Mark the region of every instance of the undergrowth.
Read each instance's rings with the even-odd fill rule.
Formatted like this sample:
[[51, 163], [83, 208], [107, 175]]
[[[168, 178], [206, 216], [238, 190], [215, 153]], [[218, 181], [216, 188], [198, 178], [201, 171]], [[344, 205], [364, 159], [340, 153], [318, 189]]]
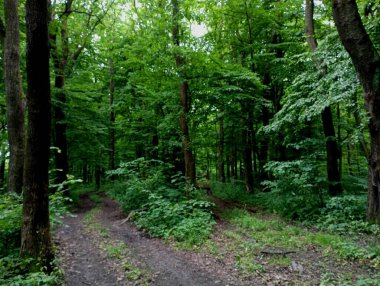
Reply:
[[193, 187], [186, 183], [185, 179], [181, 176], [172, 172], [171, 166], [160, 161], [154, 160], [147, 160], [141, 158], [130, 162], [121, 164], [120, 168], [110, 173], [111, 176], [118, 176], [123, 182], [117, 183], [110, 189], [109, 194], [121, 203], [124, 212], [131, 213], [131, 218], [139, 228], [145, 229], [151, 236], [155, 237], [172, 238], [178, 241], [193, 245], [202, 243], [210, 234], [215, 223], [210, 209], [212, 204], [202, 199], [201, 194]]
[[[29, 258], [23, 259], [18, 256], [20, 243], [22, 214], [22, 199], [21, 195], [10, 193], [0, 194], [0, 285], [15, 286], [53, 285], [51, 286], [59, 285], [62, 275], [59, 268], [56, 267], [56, 262], [53, 262], [53, 272], [49, 275], [45, 273], [43, 268], [37, 271], [30, 269], [38, 269], [39, 262]], [[63, 197], [62, 192], [58, 191], [50, 196], [50, 212], [51, 222], [53, 227], [60, 223], [60, 219], [67, 211], [67, 198]]]

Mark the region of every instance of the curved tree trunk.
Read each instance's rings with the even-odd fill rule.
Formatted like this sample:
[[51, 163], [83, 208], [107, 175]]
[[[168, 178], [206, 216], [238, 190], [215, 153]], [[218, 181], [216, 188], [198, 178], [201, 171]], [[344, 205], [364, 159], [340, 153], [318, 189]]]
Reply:
[[[340, 151], [338, 147], [334, 125], [332, 112], [330, 106], [327, 106], [322, 112], [322, 122], [324, 133], [326, 140], [327, 165], [327, 169], [328, 185], [329, 195], [336, 196], [342, 193], [343, 191], [341, 183], [341, 178], [339, 170], [339, 157]], [[310, 50], [313, 54], [315, 52], [318, 46], [317, 40], [315, 39], [314, 24], [314, 0], [306, 0], [305, 5], [305, 15], [306, 37], [307, 42]], [[326, 74], [326, 69], [322, 65], [322, 64], [316, 57], [314, 60], [316, 68], [321, 71], [321, 74]]]
[[367, 219], [371, 222], [380, 224], [380, 57], [363, 25], [355, 0], [332, 0], [333, 12], [334, 19], [339, 35], [344, 46], [350, 55], [359, 77], [363, 88], [365, 107], [369, 117], [369, 129], [371, 141], [368, 170], [368, 200]]
[[24, 144], [25, 136], [24, 109], [22, 95], [22, 88], [20, 68], [20, 46], [19, 29], [18, 6], [18, 0], [5, 0], [4, 3], [5, 18], [6, 22], [5, 27], [4, 61], [5, 81], [7, 108], [7, 121], [8, 137], [10, 149], [10, 157], [8, 171], [8, 190], [11, 192], [21, 193], [22, 191], [24, 156], [25, 149]]
[[28, 88], [27, 99], [28, 121], [24, 178], [23, 219], [21, 241], [21, 255], [25, 257], [30, 256], [39, 260], [49, 271], [51, 267], [50, 263], [53, 257], [53, 252], [50, 233], [49, 206], [49, 178], [48, 173], [49, 159], [51, 116], [50, 85], [49, 66], [49, 52], [47, 14], [47, 0], [27, 0], [26, 5], [27, 51], [27, 78]]

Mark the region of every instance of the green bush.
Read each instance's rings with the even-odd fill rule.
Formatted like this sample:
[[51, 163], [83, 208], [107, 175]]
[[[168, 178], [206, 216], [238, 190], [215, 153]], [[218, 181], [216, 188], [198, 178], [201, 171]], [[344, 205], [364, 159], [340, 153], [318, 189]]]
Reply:
[[[58, 285], [59, 276], [59, 270], [57, 269], [50, 275], [45, 274], [42, 270], [35, 272], [30, 272], [39, 262], [31, 259], [22, 259], [18, 257], [20, 243], [22, 214], [22, 196], [14, 193], [7, 193], [0, 195], [0, 285], [14, 286], [31, 285], [29, 286], [40, 285]], [[59, 223], [62, 216], [67, 213], [67, 198], [63, 197], [62, 192], [58, 191], [50, 196], [50, 212], [51, 222], [53, 226]]]
[[191, 244], [198, 244], [208, 237], [211, 232], [214, 221], [210, 210], [211, 204], [205, 201], [201, 200], [198, 191], [192, 186], [187, 184], [182, 175], [173, 173], [171, 166], [162, 162], [155, 160], [145, 160], [141, 158], [134, 161], [121, 164], [120, 168], [110, 173], [115, 174], [125, 179], [125, 182], [119, 183], [115, 183], [109, 194], [120, 202], [123, 211], [127, 213], [132, 211], [136, 212], [133, 218], [137, 226], [146, 230], [151, 236], [168, 238], [171, 237], [178, 241], [182, 241]]
[[260, 194], [256, 198], [259, 204], [264, 206], [268, 210], [275, 212], [287, 218], [303, 220], [307, 218], [312, 214], [319, 210], [323, 203], [323, 198], [326, 192], [325, 178], [319, 177], [318, 162], [315, 160], [308, 160], [304, 159], [302, 160], [279, 162], [269, 162], [265, 167], [268, 172], [273, 176], [272, 180], [263, 182], [264, 190], [271, 191]]
[[0, 195], [0, 257], [7, 256], [9, 252], [20, 244], [20, 236], [22, 216], [22, 197], [14, 193], [8, 193]]
[[2, 258], [0, 258], [0, 286], [52, 286], [61, 285], [61, 278], [62, 276], [58, 268], [55, 268], [53, 272], [49, 275], [44, 273], [42, 270], [35, 272], [30, 272], [30, 269], [34, 268], [37, 262], [32, 259], [22, 259], [15, 253]]
[[191, 244], [198, 244], [205, 240], [210, 235], [214, 221], [210, 209], [212, 205], [211, 203], [205, 201], [191, 200], [186, 200], [178, 202], [172, 202], [158, 195], [151, 194], [147, 204], [145, 204], [145, 210], [140, 212], [136, 215], [135, 222], [138, 227], [146, 229], [151, 236], [168, 238], [172, 237], [178, 241], [185, 241]]
[[214, 181], [211, 185], [212, 191], [214, 195], [225, 200], [238, 203], [250, 205], [254, 205], [256, 202], [254, 195], [247, 193], [244, 182], [240, 182], [238, 181], [231, 183], [223, 183]]
[[321, 214], [315, 218], [317, 224], [321, 229], [325, 229], [334, 232], [344, 234], [356, 234], [363, 233], [379, 235], [380, 233], [380, 226], [371, 224], [365, 221], [366, 208], [367, 204], [367, 195], [344, 195], [346, 196], [330, 198], [326, 203], [325, 207], [321, 210]]

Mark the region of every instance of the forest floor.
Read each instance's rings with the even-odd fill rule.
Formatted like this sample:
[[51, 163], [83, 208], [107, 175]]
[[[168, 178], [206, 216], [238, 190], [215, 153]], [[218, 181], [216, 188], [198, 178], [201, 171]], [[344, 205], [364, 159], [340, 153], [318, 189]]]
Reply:
[[[328, 281], [355, 281], [359, 279], [367, 279], [364, 285], [369, 285], [378, 272], [378, 267], [369, 266], [369, 261], [353, 261], [340, 258], [331, 248], [315, 241], [335, 238], [327, 236], [319, 237], [317, 233], [311, 236], [292, 226], [277, 222], [276, 217], [265, 217], [261, 214], [249, 214], [248, 223], [261, 226], [263, 232], [273, 231], [265, 237], [260, 235], [253, 237], [244, 224], [235, 224], [228, 219], [228, 212], [240, 211], [223, 201], [217, 201], [216, 215], [219, 217], [213, 236], [201, 247], [189, 249], [173, 242], [149, 237], [128, 221], [116, 202], [104, 196], [96, 203], [90, 199], [90, 195], [84, 194], [74, 214], [64, 218], [62, 226], [56, 231], [55, 240], [67, 286], [79, 286], [83, 285], [102, 286], [135, 285], [190, 286], [227, 285], [231, 286], [246, 285], [320, 285], [322, 276], [327, 285], [338, 285]], [[260, 243], [260, 239], [265, 239], [265, 243]], [[281, 224], [282, 231], [277, 230]]]

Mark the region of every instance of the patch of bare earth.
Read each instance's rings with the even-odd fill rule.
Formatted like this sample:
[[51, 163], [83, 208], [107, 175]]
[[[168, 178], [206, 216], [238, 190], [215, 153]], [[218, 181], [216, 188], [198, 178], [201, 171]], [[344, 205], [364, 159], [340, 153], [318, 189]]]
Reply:
[[[75, 216], [65, 218], [63, 226], [56, 232], [55, 238], [62, 267], [64, 271], [67, 286], [90, 285], [96, 286], [141, 285], [174, 286], [196, 286], [227, 285], [234, 286], [247, 285], [223, 269], [223, 264], [212, 265], [206, 260], [198, 261], [190, 258], [185, 252], [177, 250], [158, 239], [149, 238], [145, 233], [140, 231], [131, 223], [126, 220], [119, 207], [114, 201], [104, 198], [102, 206], [96, 214], [96, 223], [100, 223], [109, 233], [109, 238], [103, 238], [89, 229], [84, 221], [85, 215], [83, 208], [79, 208]], [[123, 255], [123, 263], [120, 262], [120, 257], [109, 257], [104, 249], [104, 242], [124, 242], [128, 250]], [[127, 260], [142, 272], [146, 272], [145, 279], [131, 279], [122, 271], [126, 270], [122, 266]], [[87, 197], [83, 197], [81, 205], [87, 212], [94, 206]]]

